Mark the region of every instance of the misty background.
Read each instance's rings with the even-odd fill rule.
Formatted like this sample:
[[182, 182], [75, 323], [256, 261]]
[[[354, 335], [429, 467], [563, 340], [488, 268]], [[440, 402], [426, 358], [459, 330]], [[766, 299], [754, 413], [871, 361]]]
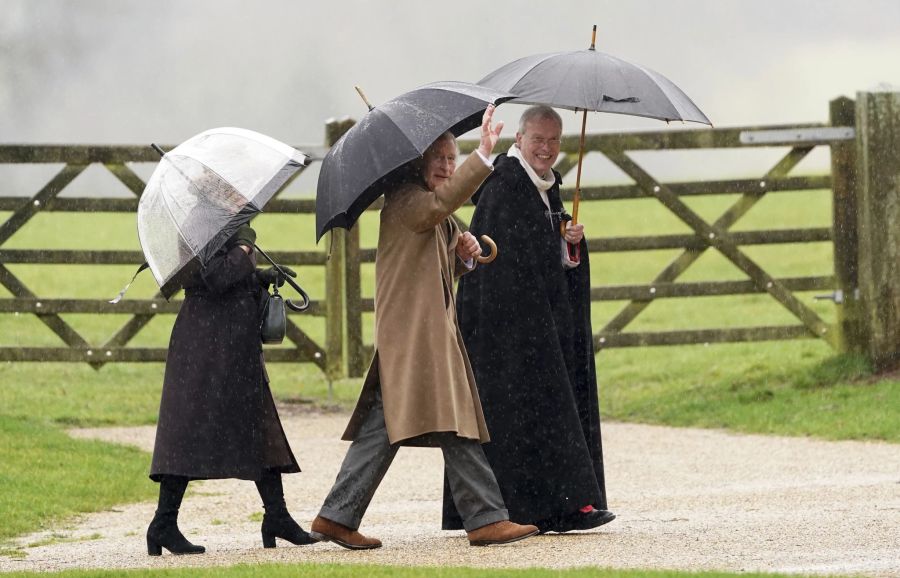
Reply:
[[[893, 0], [755, 0], [661, 0], [541, 2], [504, 0], [456, 2], [333, 0], [327, 2], [210, 0], [0, 0], [0, 143], [176, 144], [212, 126], [236, 126], [256, 130], [297, 146], [323, 143], [326, 118], [349, 116], [359, 118], [367, 111], [352, 87], [360, 84], [374, 105], [425, 83], [440, 80], [476, 81], [498, 66], [528, 54], [588, 48], [592, 23], [598, 25], [597, 49], [660, 72], [681, 87], [717, 126], [828, 122], [828, 101], [842, 95], [853, 97], [857, 91], [900, 86], [900, 3]], [[656, 175], [670, 179], [762, 173], [784, 152], [753, 149], [699, 153], [695, 151], [634, 154]], [[588, 131], [700, 129], [702, 125], [673, 125], [642, 118], [592, 113], [588, 120]], [[0, 194], [33, 194], [44, 178], [29, 183], [26, 167], [0, 167]], [[628, 180], [598, 158], [586, 171], [585, 180]], [[507, 123], [505, 135], [512, 137], [521, 107], [506, 105], [496, 115]], [[827, 167], [827, 147], [804, 162], [806, 171], [820, 172]], [[578, 128], [573, 112], [561, 111], [569, 134]], [[314, 188], [314, 180], [306, 179], [303, 190]]]

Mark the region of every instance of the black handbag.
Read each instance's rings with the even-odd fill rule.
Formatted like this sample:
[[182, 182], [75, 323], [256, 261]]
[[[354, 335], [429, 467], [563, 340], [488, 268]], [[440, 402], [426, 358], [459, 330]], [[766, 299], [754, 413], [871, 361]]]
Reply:
[[279, 344], [283, 341], [286, 331], [286, 317], [285, 304], [283, 299], [278, 292], [277, 286], [274, 286], [274, 293], [268, 295], [263, 311], [260, 329], [260, 336], [263, 344]]

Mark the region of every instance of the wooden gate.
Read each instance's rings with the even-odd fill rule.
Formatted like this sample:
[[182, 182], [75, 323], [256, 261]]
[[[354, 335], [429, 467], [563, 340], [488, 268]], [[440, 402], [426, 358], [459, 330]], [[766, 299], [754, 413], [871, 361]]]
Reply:
[[[582, 187], [583, 202], [654, 198], [692, 230], [687, 234], [625, 237], [588, 238], [591, 253], [644, 251], [658, 249], [681, 249], [680, 253], [647, 284], [592, 287], [592, 301], [628, 301], [594, 336], [594, 350], [622, 347], [720, 343], [811, 338], [820, 338], [836, 348], [847, 349], [854, 340], [856, 309], [856, 258], [854, 185], [855, 147], [854, 101], [844, 98], [833, 101], [831, 123], [782, 126], [763, 126], [587, 135], [586, 151], [602, 154], [631, 179], [633, 184]], [[768, 294], [798, 321], [793, 325], [755, 326], [652, 332], [624, 330], [656, 299], [756, 294]], [[784, 155], [758, 178], [667, 183], [655, 177], [628, 154], [635, 151], [737, 149], [760, 147], [790, 147]], [[762, 199], [776, 192], [830, 190], [834, 201], [834, 226], [734, 232], [730, 229]], [[744, 246], [835, 241], [835, 275], [776, 278], [746, 254]], [[717, 251], [748, 277], [744, 281], [675, 282], [709, 249]], [[738, 194], [738, 200], [711, 222], [704, 220], [682, 200], [686, 196]], [[825, 291], [841, 305], [836, 326], [828, 323], [795, 295], [796, 291]], [[790, 172], [817, 147], [831, 147], [831, 175], [794, 177]], [[565, 177], [577, 165], [578, 136], [563, 136], [560, 156], [555, 168]], [[374, 262], [374, 249], [359, 249], [358, 231], [348, 236], [355, 268], [347, 274], [358, 275], [358, 262]], [[348, 316], [353, 319], [373, 310], [374, 300], [348, 293]], [[357, 373], [371, 354], [371, 346], [360, 346], [356, 362], [351, 355], [351, 372]], [[478, 146], [476, 141], [460, 141], [461, 152], [470, 153]], [[573, 187], [564, 186], [561, 192], [565, 202], [572, 200]], [[505, 150], [513, 141], [507, 138], [498, 143], [497, 150]]]
[[[137, 265], [144, 261], [141, 251], [16, 249], [4, 248], [4, 244], [40, 212], [109, 213], [135, 213], [145, 183], [127, 163], [156, 162], [160, 159], [150, 147], [122, 146], [72, 146], [0, 145], [0, 163], [31, 164], [64, 164], [58, 173], [37, 192], [29, 197], [0, 197], [0, 211], [12, 211], [0, 227], [0, 283], [12, 294], [12, 298], [0, 298], [0, 314], [33, 314], [65, 343], [65, 347], [32, 347], [0, 346], [0, 361], [46, 361], [87, 362], [97, 368], [108, 362], [141, 362], [166, 360], [166, 347], [128, 347], [129, 342], [158, 315], [176, 313], [182, 303], [177, 300], [167, 301], [158, 293], [151, 299], [126, 298], [116, 305], [97, 299], [59, 299], [42, 297], [30, 289], [8, 266], [18, 264], [34, 264]], [[82, 198], [60, 197], [65, 188], [91, 165], [101, 165], [133, 194], [133, 198]], [[287, 336], [293, 347], [267, 349], [267, 360], [275, 362], [311, 362], [323, 369], [329, 367], [329, 346], [317, 344], [289, 318], [287, 326]], [[60, 315], [69, 313], [108, 314], [129, 314], [130, 318], [104, 343], [92, 344]], [[286, 264], [322, 266], [332, 270], [324, 252], [318, 251], [272, 252], [273, 258]], [[266, 213], [314, 213], [314, 200], [274, 198], [266, 207]], [[325, 316], [329, 314], [328, 303], [315, 299], [304, 315]], [[328, 341], [340, 343], [341, 319], [332, 311], [332, 317], [338, 319], [337, 325], [326, 323]], [[320, 160], [325, 148], [303, 146], [304, 150]], [[336, 276], [330, 271], [326, 271], [326, 284]], [[338, 349], [334, 358], [340, 363], [341, 353]]]
[[[593, 301], [628, 301], [594, 336], [594, 350], [623, 347], [817, 338], [840, 350], [865, 353], [878, 369], [900, 364], [900, 240], [896, 223], [900, 221], [899, 180], [900, 93], [860, 93], [855, 101], [843, 97], [831, 103], [831, 123], [588, 135], [586, 149], [604, 156], [631, 178], [632, 184], [585, 187], [582, 192], [585, 203], [653, 197], [690, 229], [688, 234], [588, 238], [589, 251], [599, 253], [673, 249], [681, 251], [647, 284], [592, 287]], [[114, 307], [101, 300], [40, 298], [8, 268], [16, 264], [137, 264], [144, 261], [139, 251], [88, 251], [3, 248], [4, 244], [40, 211], [101, 212], [134, 212], [145, 183], [126, 163], [158, 161], [150, 147], [102, 146], [34, 146], [0, 145], [0, 163], [63, 163], [62, 169], [32, 197], [0, 197], [0, 211], [12, 212], [0, 226], [0, 283], [13, 297], [0, 299], [0, 314], [32, 314], [64, 341], [66, 347], [0, 347], [0, 361], [78, 361], [98, 366], [115, 361], [162, 361], [166, 356], [165, 348], [125, 347], [158, 314], [176, 312], [180, 304], [160, 298], [125, 300]], [[331, 258], [322, 251], [273, 252], [276, 259], [289, 264], [325, 267], [325, 300], [315, 300], [307, 314], [325, 317], [325, 344], [318, 344], [291, 321], [287, 333], [294, 347], [268, 350], [266, 358], [272, 361], [313, 362], [331, 377], [362, 375], [373, 349], [364, 342], [364, 315], [374, 312], [373, 298], [363, 298], [363, 267], [375, 262], [375, 248], [360, 246], [360, 225], [350, 231], [336, 230], [327, 244]], [[797, 320], [793, 325], [739, 327], [648, 332], [624, 330], [657, 299], [739, 295], [767, 294]], [[760, 147], [790, 147], [784, 155], [757, 178], [672, 183], [656, 177], [629, 154], [635, 151], [745, 149]], [[759, 202], [775, 192], [813, 190], [832, 193], [833, 226], [735, 232], [731, 228]], [[757, 245], [833, 242], [834, 275], [777, 278], [747, 255], [744, 247]], [[60, 198], [58, 194], [91, 164], [101, 164], [133, 194], [133, 198]], [[99, 345], [92, 345], [60, 316], [67, 313], [127, 313], [132, 317], [110, 338]], [[743, 281], [677, 282], [711, 248], [747, 276]], [[737, 200], [714, 220], [704, 220], [681, 199], [689, 196], [739, 194]], [[837, 304], [837, 322], [830, 325], [794, 294], [798, 291], [828, 291]], [[791, 171], [817, 147], [830, 147], [831, 172], [822, 176], [794, 176]], [[314, 212], [314, 200], [273, 199], [266, 212], [300, 214]], [[326, 124], [326, 147], [300, 147], [318, 158], [353, 124], [346, 119]], [[578, 138], [566, 135], [557, 168], [564, 176], [576, 166]], [[478, 143], [460, 140], [461, 152], [470, 153]], [[571, 202], [572, 188], [563, 188], [563, 199]], [[496, 150], [510, 146], [512, 139], [503, 139]]]

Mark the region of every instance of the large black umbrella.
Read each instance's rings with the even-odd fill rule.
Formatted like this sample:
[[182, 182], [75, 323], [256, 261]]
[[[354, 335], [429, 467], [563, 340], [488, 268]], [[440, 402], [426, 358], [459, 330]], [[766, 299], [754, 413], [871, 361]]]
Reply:
[[374, 202], [382, 192], [375, 183], [395, 169], [420, 156], [443, 133], [449, 131], [458, 136], [478, 126], [481, 122], [482, 115], [489, 104], [498, 104], [513, 97], [509, 93], [464, 82], [445, 81], [429, 84], [410, 91], [370, 109], [368, 113], [339, 139], [324, 158], [317, 185], [316, 204], [316, 220], [317, 240], [334, 227], [350, 228], [366, 208]]
[[524, 57], [500, 67], [478, 81], [479, 85], [513, 93], [517, 97], [510, 102], [526, 104], [541, 104], [583, 112], [580, 147], [572, 219], [577, 222], [587, 110], [646, 117], [669, 121], [676, 120], [712, 124], [700, 109], [673, 83], [662, 75], [642, 66], [630, 63], [595, 49], [596, 29], [594, 25], [590, 49], [584, 50], [541, 54]]

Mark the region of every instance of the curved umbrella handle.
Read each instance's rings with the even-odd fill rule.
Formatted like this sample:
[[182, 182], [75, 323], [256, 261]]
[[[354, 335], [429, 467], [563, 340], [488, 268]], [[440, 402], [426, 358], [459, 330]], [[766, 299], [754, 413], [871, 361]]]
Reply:
[[496, 244], [489, 236], [485, 235], [481, 235], [480, 237], [483, 242], [489, 246], [491, 250], [489, 256], [480, 256], [476, 258], [479, 263], [486, 264], [492, 262], [497, 257], [498, 253], [498, 249]]
[[286, 283], [287, 283], [299, 293], [303, 299], [303, 305], [298, 305], [294, 303], [289, 299], [285, 299], [285, 305], [292, 310], [298, 312], [305, 311], [311, 305], [310, 300], [306, 292], [266, 253], [254, 243], [254, 247], [264, 258], [270, 262], [275, 269], [279, 272]]
[[[295, 305], [291, 299], [285, 300], [285, 305], [292, 310], [298, 312], [306, 311], [310, 305], [310, 299], [304, 290], [290, 277], [282, 273], [284, 280], [299, 293], [303, 299], [303, 305]], [[277, 265], [273, 265], [278, 269], [281, 270]]]

